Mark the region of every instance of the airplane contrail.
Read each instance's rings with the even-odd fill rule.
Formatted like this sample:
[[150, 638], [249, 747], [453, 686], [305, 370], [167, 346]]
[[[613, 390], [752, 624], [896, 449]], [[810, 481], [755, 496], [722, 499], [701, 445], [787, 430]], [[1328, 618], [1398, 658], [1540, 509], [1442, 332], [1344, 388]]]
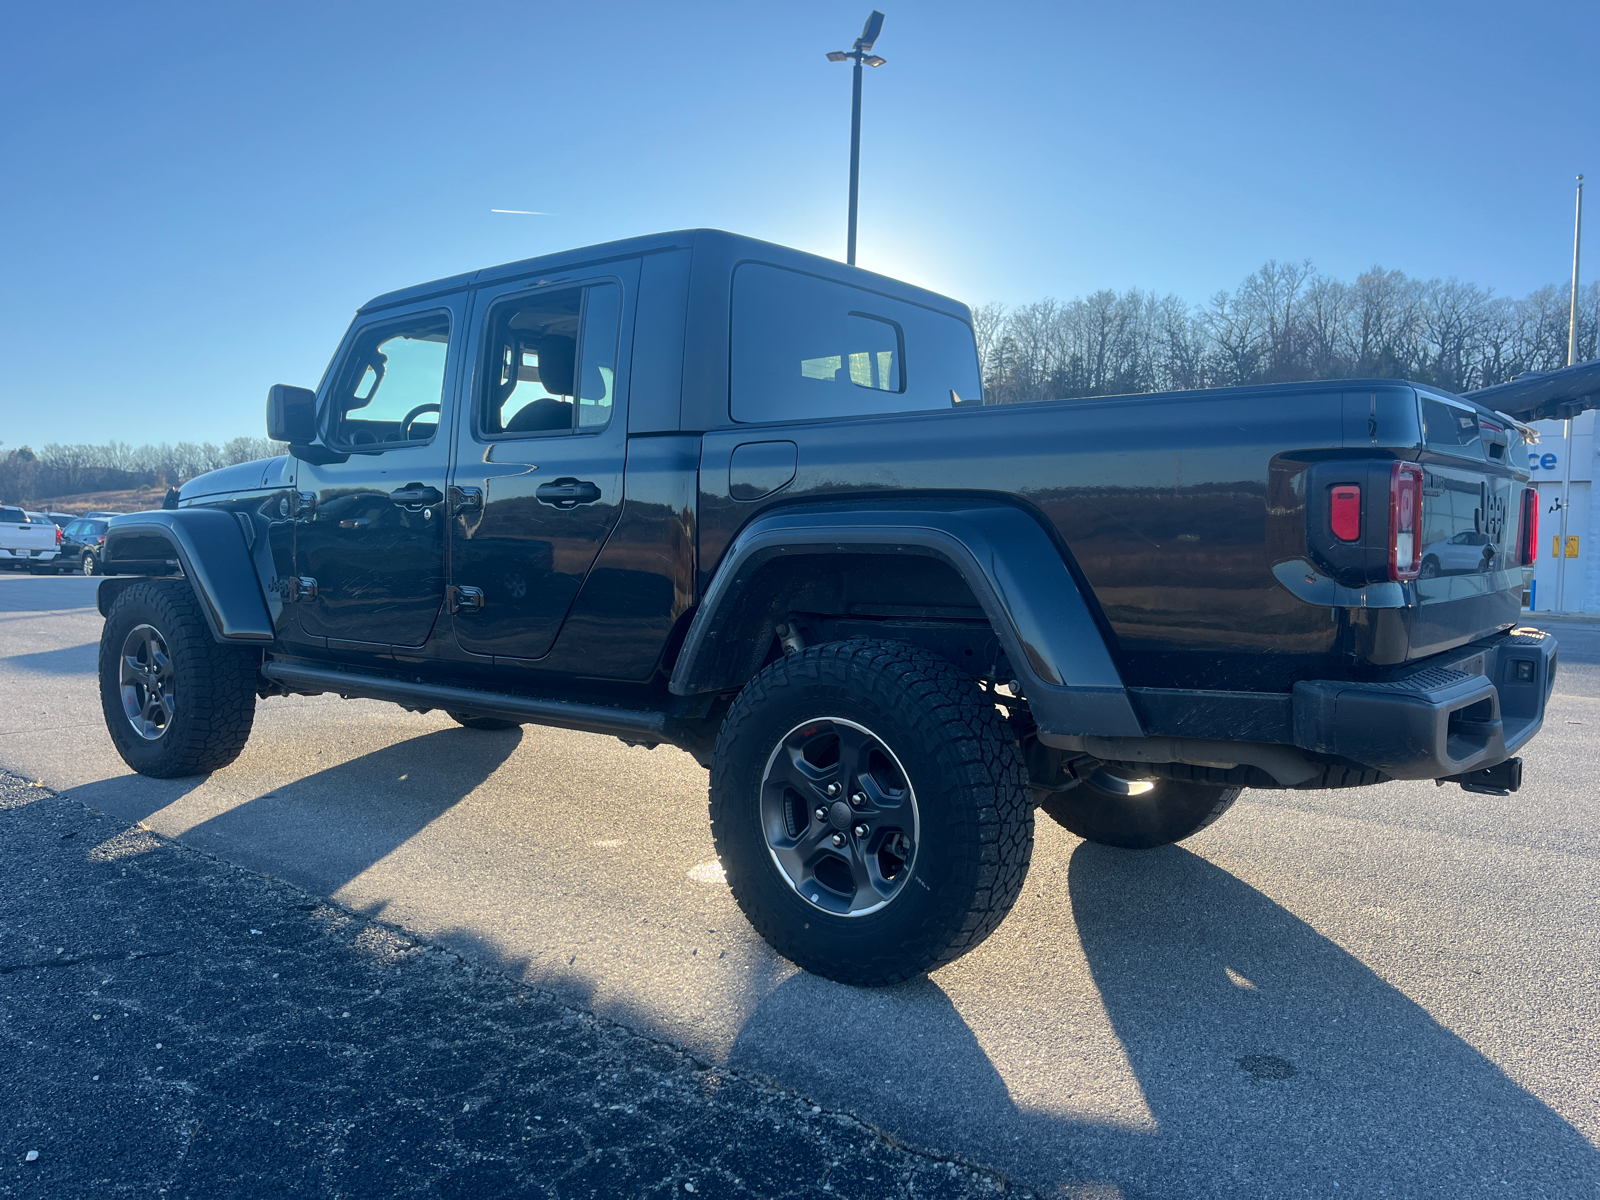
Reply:
[[554, 215], [546, 212], [526, 210], [490, 209], [492, 213], [523, 215]]

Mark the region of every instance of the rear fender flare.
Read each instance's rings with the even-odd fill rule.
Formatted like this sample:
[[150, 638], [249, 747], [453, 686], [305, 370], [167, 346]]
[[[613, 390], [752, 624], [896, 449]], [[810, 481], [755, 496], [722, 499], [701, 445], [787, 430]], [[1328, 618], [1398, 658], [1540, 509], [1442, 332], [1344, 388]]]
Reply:
[[[184, 509], [144, 512], [112, 519], [103, 551], [106, 571], [125, 570], [137, 575], [167, 574], [164, 562], [148, 552], [155, 538], [171, 550], [165, 557], [176, 559], [199, 600], [214, 638], [219, 642], [265, 644], [274, 640], [274, 626], [262, 582], [239, 520], [233, 513], [219, 509], [193, 507]], [[106, 616], [119, 593], [139, 580], [126, 575], [104, 578], [97, 592], [97, 607]]]
[[1111, 655], [1072, 574], [1057, 547], [1034, 519], [1021, 509], [997, 502], [945, 508], [927, 507], [784, 510], [754, 519], [730, 545], [695, 615], [671, 676], [670, 691], [681, 696], [738, 688], [745, 679], [729, 677], [722, 643], [734, 601], [762, 566], [780, 557], [860, 553], [929, 555], [948, 563], [964, 580], [984, 610], [1007, 655], [1040, 729], [1048, 733], [1138, 737], [1144, 733]]

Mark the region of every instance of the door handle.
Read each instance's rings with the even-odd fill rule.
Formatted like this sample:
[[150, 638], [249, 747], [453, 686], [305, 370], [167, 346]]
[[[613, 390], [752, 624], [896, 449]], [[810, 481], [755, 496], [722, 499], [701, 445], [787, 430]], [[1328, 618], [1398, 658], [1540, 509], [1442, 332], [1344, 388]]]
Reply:
[[395, 504], [405, 506], [430, 507], [442, 502], [443, 494], [436, 488], [415, 483], [411, 483], [389, 492], [389, 497]]
[[560, 509], [570, 509], [580, 504], [593, 503], [601, 498], [601, 490], [595, 483], [564, 477], [542, 485], [536, 489], [536, 497], [542, 503], [550, 504]]

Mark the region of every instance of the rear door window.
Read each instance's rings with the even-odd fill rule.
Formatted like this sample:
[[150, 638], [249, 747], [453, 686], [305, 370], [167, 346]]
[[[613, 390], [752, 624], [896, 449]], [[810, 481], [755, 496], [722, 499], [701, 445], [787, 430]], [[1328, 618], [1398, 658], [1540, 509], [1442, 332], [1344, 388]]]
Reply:
[[598, 284], [583, 288], [546, 290], [504, 301], [490, 311], [487, 340], [486, 387], [479, 404], [478, 432], [485, 437], [525, 437], [593, 431], [609, 425], [616, 402], [616, 370], [621, 317], [621, 290], [616, 284]]
[[734, 276], [731, 340], [731, 416], [739, 422], [786, 421], [944, 409], [963, 403], [982, 403], [974, 335], [968, 323], [944, 313], [837, 282], [760, 263], [739, 265]]

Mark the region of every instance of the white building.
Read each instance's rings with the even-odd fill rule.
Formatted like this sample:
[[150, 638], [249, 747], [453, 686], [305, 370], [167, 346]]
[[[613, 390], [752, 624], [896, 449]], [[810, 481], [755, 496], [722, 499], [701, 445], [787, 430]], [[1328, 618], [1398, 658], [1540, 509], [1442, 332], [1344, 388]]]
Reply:
[[1594, 488], [1597, 447], [1595, 432], [1597, 412], [1585, 410], [1570, 421], [1570, 445], [1565, 420], [1542, 420], [1533, 422], [1541, 441], [1528, 447], [1530, 469], [1540, 497], [1539, 512], [1540, 542], [1529, 606], [1535, 612], [1600, 612], [1600, 558], [1590, 530], [1600, 533], [1600, 491]]

